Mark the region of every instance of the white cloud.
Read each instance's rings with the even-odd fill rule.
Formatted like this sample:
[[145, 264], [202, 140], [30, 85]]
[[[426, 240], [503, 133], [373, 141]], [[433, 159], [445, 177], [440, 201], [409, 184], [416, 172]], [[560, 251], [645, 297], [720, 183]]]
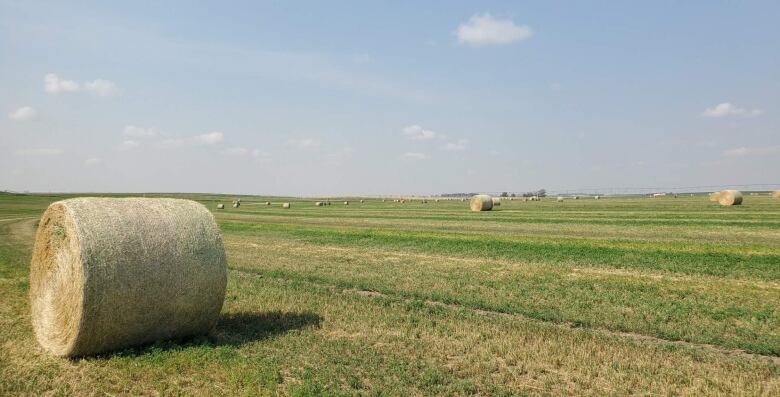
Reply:
[[101, 79], [96, 79], [95, 81], [84, 83], [84, 89], [97, 95], [106, 97], [115, 95], [118, 91], [116, 84], [110, 81]]
[[80, 84], [74, 81], [60, 79], [55, 73], [50, 73], [44, 76], [44, 88], [45, 92], [50, 93], [69, 92], [73, 92], [81, 90]]
[[66, 80], [59, 78], [55, 73], [49, 73], [44, 76], [44, 90], [48, 93], [73, 92], [83, 91], [90, 92], [96, 95], [105, 97], [114, 95], [118, 93], [118, 89], [115, 83], [111, 81], [102, 79], [97, 79], [83, 84], [70, 80]]
[[123, 135], [131, 137], [152, 137], [160, 135], [160, 131], [154, 127], [148, 127], [148, 128], [131, 125], [127, 125], [123, 130]]
[[303, 150], [316, 150], [320, 148], [321, 144], [318, 140], [308, 138], [304, 139], [301, 139], [288, 141], [288, 144]]
[[84, 164], [87, 166], [94, 166], [99, 165], [102, 161], [101, 159], [97, 158], [89, 158], [85, 160]]
[[209, 133], [199, 135], [194, 137], [195, 142], [202, 144], [215, 144], [224, 141], [224, 135], [222, 132], [214, 131]]
[[36, 148], [34, 149], [20, 149], [16, 151], [16, 155], [31, 156], [40, 156], [59, 155], [64, 151], [62, 149], [54, 148]]
[[230, 156], [244, 156], [250, 153], [250, 150], [246, 148], [240, 147], [232, 147], [226, 149], [222, 151], [222, 154]]
[[416, 160], [426, 160], [430, 158], [427, 154], [418, 152], [404, 152], [400, 157], [401, 159]]
[[413, 140], [428, 140], [435, 139], [438, 134], [433, 131], [424, 129], [418, 125], [412, 125], [406, 127], [402, 129], [402, 133], [408, 137]]
[[133, 149], [138, 147], [139, 145], [140, 147], [140, 142], [135, 140], [126, 140], [122, 142], [121, 146], [125, 149]]
[[468, 144], [468, 140], [464, 139], [461, 139], [456, 142], [450, 142], [440, 147], [441, 150], [448, 151], [462, 151], [466, 150]]
[[33, 108], [28, 106], [24, 106], [19, 108], [8, 115], [10, 120], [20, 122], [27, 121], [31, 120], [35, 118], [37, 114], [36, 110]]
[[754, 147], [740, 147], [728, 149], [723, 151], [723, 155], [731, 157], [750, 156], [756, 156], [767, 155], [780, 154], [780, 145], [774, 145], [776, 146]]
[[530, 38], [533, 34], [532, 29], [528, 26], [523, 25], [521, 26], [515, 25], [513, 21], [506, 19], [497, 19], [488, 13], [481, 14], [476, 14], [471, 17], [468, 22], [461, 24], [457, 29], [456, 34], [460, 43], [474, 46], [506, 44]]
[[716, 118], [728, 116], [733, 116], [754, 117], [762, 114], [764, 110], [758, 109], [751, 109], [739, 108], [728, 102], [718, 104], [714, 107], [706, 109], [702, 114], [703, 117]]

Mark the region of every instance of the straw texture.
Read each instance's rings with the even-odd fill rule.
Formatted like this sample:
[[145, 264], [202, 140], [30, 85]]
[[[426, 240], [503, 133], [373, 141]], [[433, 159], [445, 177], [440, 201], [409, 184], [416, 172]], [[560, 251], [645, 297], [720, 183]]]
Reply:
[[470, 198], [470, 209], [473, 211], [487, 211], [492, 210], [494, 204], [493, 200], [491, 196], [482, 194], [483, 195], [476, 195]]
[[164, 339], [177, 338], [206, 333], [216, 324], [224, 299], [227, 277], [226, 261], [221, 235], [212, 214], [202, 205], [190, 200], [137, 198], [78, 198], [56, 202], [50, 205], [39, 222], [30, 271], [30, 292], [33, 326], [38, 342], [53, 355], [71, 357], [89, 355]]
[[780, 198], [780, 190], [779, 190], [772, 192], [772, 198]]

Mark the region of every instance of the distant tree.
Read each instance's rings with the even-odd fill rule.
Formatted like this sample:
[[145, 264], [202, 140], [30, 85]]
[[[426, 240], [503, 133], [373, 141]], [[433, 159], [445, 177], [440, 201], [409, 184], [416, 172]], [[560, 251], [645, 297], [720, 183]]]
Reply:
[[516, 197], [516, 195], [517, 194], [513, 193], [509, 196], [512, 197]]
[[509, 197], [509, 196], [508, 192], [502, 192], [500, 196], [501, 197]]
[[541, 189], [535, 193], [539, 197], [545, 197], [547, 196], [546, 191], [545, 189]]

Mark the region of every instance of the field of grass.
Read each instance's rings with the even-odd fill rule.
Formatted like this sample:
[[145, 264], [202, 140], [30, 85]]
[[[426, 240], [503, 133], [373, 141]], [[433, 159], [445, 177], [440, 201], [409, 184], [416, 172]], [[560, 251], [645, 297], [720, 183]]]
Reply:
[[142, 394], [225, 395], [550, 395], [780, 395], [780, 200], [762, 196], [746, 196], [743, 206], [721, 207], [704, 197], [616, 198], [534, 202], [504, 201], [496, 211], [473, 213], [463, 201], [393, 203], [370, 200], [315, 208], [312, 200], [287, 199], [293, 208], [282, 210], [279, 198], [243, 197], [240, 209], [215, 210], [217, 201], [229, 204], [232, 198], [212, 195], [175, 195], [195, 199], [213, 210], [223, 233], [230, 268], [227, 295], [220, 321], [212, 334], [191, 340], [168, 342], [77, 360], [47, 357], [34, 340], [29, 315], [27, 274], [36, 220], [49, 203], [65, 196], [0, 194], [0, 395]]

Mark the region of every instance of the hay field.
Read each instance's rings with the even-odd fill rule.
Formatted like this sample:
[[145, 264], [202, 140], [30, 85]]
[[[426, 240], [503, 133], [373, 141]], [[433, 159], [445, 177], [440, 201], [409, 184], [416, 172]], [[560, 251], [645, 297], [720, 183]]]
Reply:
[[[350, 199], [350, 205], [315, 206], [312, 200], [242, 196], [241, 207], [216, 210], [217, 202], [229, 203], [235, 198], [210, 195], [174, 195], [198, 200], [214, 213], [223, 233], [229, 268], [227, 298], [214, 334], [181, 342], [167, 342], [74, 361], [45, 356], [32, 335], [28, 298], [28, 274], [35, 222], [48, 204], [64, 196], [0, 194], [0, 395], [142, 394], [229, 395], [562, 395], [780, 395], [780, 201], [766, 196], [747, 196], [740, 207], [722, 207], [702, 195], [694, 197], [612, 198], [533, 202], [505, 201], [492, 212], [470, 212], [468, 202], [448, 201], [421, 203]], [[281, 202], [292, 202], [291, 209], [282, 210]]]

